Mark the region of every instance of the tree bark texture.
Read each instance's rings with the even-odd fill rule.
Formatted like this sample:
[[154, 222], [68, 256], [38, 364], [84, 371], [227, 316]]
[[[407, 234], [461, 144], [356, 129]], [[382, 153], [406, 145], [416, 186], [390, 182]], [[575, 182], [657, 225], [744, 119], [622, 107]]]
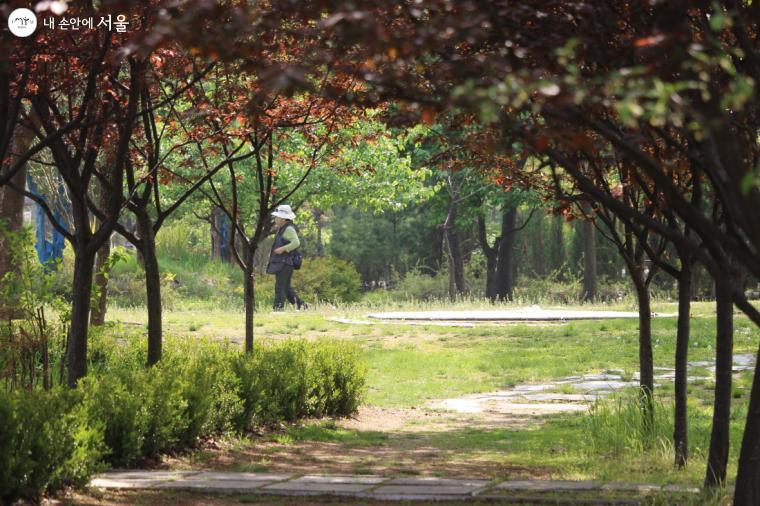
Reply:
[[498, 249], [498, 258], [496, 271], [495, 292], [497, 300], [513, 300], [514, 282], [513, 273], [515, 233], [517, 214], [517, 208], [508, 208], [503, 211], [501, 230], [501, 236]]
[[760, 504], [760, 347], [756, 355], [756, 363], [748, 410], [742, 442], [734, 495], [734, 506], [752, 506]]
[[97, 297], [91, 311], [90, 322], [91, 326], [99, 326], [104, 324], [107, 310], [108, 280], [108, 273], [106, 269], [110, 255], [111, 249], [111, 245], [110, 240], [106, 240], [97, 253], [95, 266], [94, 281], [97, 288]]
[[145, 210], [141, 210], [137, 215], [137, 223], [140, 240], [140, 253], [145, 271], [148, 318], [148, 366], [153, 365], [160, 361], [162, 356], [162, 310], [160, 274], [156, 251], [155, 236], [150, 218]]
[[456, 210], [451, 204], [444, 226], [444, 231], [447, 250], [447, 254], [449, 261], [449, 293], [451, 300], [456, 300], [457, 297], [465, 293], [466, 289], [464, 278], [464, 264], [458, 235], [455, 228]]
[[86, 376], [87, 372], [87, 339], [95, 256], [95, 252], [90, 252], [89, 248], [79, 248], [75, 251], [74, 270], [72, 288], [72, 298], [71, 321], [68, 338], [67, 349], [68, 375], [68, 387], [76, 388], [78, 380]]
[[731, 280], [724, 278], [716, 278], [716, 310], [717, 314], [715, 387], [712, 428], [705, 480], [705, 487], [719, 487], [725, 483], [728, 459], [733, 357], [733, 301], [731, 293]]
[[690, 335], [690, 307], [692, 292], [692, 270], [691, 259], [685, 255], [681, 255], [681, 269], [678, 280], [678, 313], [675, 364], [674, 438], [675, 454], [675, 466], [683, 469], [688, 459], [688, 409], [687, 404], [688, 350]]
[[593, 223], [589, 220], [584, 220], [582, 225], [583, 243], [584, 270], [583, 277], [583, 289], [582, 300], [587, 301], [594, 301], [597, 297], [597, 269], [596, 232]]
[[645, 432], [651, 434], [654, 428], [654, 405], [653, 401], [654, 383], [654, 376], [653, 353], [651, 339], [651, 299], [642, 266], [635, 266], [629, 265], [636, 292], [639, 310], [639, 356], [640, 378], [640, 398]]

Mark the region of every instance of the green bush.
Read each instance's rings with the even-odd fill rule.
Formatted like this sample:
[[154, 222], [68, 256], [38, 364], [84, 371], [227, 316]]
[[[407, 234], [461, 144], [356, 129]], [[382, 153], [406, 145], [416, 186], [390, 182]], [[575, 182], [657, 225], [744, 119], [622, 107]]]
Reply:
[[4, 502], [21, 498], [36, 499], [44, 492], [57, 490], [68, 484], [83, 485], [102, 462], [119, 467], [128, 467], [165, 451], [194, 445], [200, 437], [215, 433], [244, 431], [261, 424], [328, 415], [349, 415], [356, 410], [363, 396], [365, 380], [358, 349], [351, 343], [326, 339], [314, 342], [299, 340], [259, 345], [253, 354], [243, 355], [228, 344], [210, 340], [191, 341], [168, 338], [165, 343], [164, 360], [149, 369], [144, 368], [144, 342], [130, 337], [115, 339], [96, 333], [92, 341], [95, 360], [88, 375], [74, 391], [57, 388], [50, 391], [0, 393], [0, 495]]
[[102, 427], [98, 423], [93, 424], [83, 415], [79, 392], [55, 389], [49, 392], [23, 392], [0, 393], [0, 423], [3, 429], [0, 435], [0, 502], [9, 503], [19, 498], [35, 500], [44, 492], [52, 493], [66, 486], [83, 486], [92, 474], [101, 468], [100, 464], [104, 451]]
[[449, 298], [449, 284], [448, 273], [444, 270], [433, 276], [416, 269], [405, 274], [397, 283], [393, 291], [400, 298], [406, 300], [437, 300]]
[[[361, 278], [352, 263], [332, 257], [315, 257], [313, 258], [305, 258], [301, 269], [294, 272], [292, 284], [300, 298], [308, 302], [320, 301], [333, 303], [344, 302], [357, 302], [361, 297]], [[275, 275], [257, 275], [255, 289], [257, 306], [261, 308], [271, 308], [273, 302]], [[240, 301], [242, 305], [242, 296]]]
[[146, 375], [137, 373], [129, 374], [115, 372], [101, 377], [87, 377], [81, 386], [84, 393], [84, 410], [92, 424], [101, 424], [104, 429], [104, 440], [108, 450], [105, 458], [108, 463], [117, 466], [130, 466], [143, 457], [143, 444], [148, 431], [149, 413], [147, 402], [148, 386], [144, 380]]
[[358, 349], [353, 345], [339, 341], [325, 339], [310, 343], [292, 340], [274, 345], [259, 346], [252, 355], [238, 356], [234, 363], [234, 369], [239, 378], [243, 403], [243, 410], [237, 424], [239, 430], [253, 425], [281, 420], [292, 421], [302, 417], [318, 417], [330, 415], [345, 415], [355, 412], [363, 398], [365, 383], [365, 371], [359, 359]]

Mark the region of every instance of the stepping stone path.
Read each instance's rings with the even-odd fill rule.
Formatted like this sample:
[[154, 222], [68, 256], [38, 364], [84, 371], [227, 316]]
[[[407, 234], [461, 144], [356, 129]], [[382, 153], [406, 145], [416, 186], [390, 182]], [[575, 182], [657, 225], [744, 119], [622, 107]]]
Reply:
[[[625, 388], [638, 386], [639, 373], [634, 373], [630, 379], [624, 379], [621, 371], [609, 371], [602, 374], [591, 374], [580, 376], [571, 376], [547, 383], [521, 385], [504, 390], [436, 401], [431, 405], [434, 408], [469, 414], [488, 413], [526, 415], [538, 416], [572, 412], [587, 411], [596, 400]], [[733, 373], [754, 369], [755, 356], [751, 354], [734, 355]], [[674, 381], [675, 369], [658, 366], [655, 370], [655, 381], [664, 382]], [[703, 367], [714, 375], [715, 367], [713, 361], [689, 362], [689, 367]], [[714, 381], [713, 376], [689, 376], [687, 381]]]
[[[377, 476], [298, 475], [266, 473], [142, 471], [110, 472], [99, 475], [89, 483], [91, 487], [103, 489], [147, 489], [182, 490], [209, 493], [231, 493], [296, 496], [325, 495], [387, 500], [452, 500], [508, 498], [517, 494], [533, 493], [546, 494], [554, 493], [608, 491], [642, 494], [662, 492], [677, 493], [698, 493], [698, 488], [671, 485], [612, 483], [604, 484], [594, 481], [516, 480], [457, 479], [430, 477], [411, 477], [397, 478]], [[604, 504], [627, 504], [631, 502], [611, 499]]]

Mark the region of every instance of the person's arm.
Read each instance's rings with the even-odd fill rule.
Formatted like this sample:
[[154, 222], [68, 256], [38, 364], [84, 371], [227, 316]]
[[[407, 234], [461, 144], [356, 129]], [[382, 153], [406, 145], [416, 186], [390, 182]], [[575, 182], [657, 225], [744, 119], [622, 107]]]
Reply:
[[300, 241], [294, 227], [288, 225], [282, 235], [283, 238], [289, 243], [281, 247], [286, 252], [290, 252], [296, 249], [300, 246]]

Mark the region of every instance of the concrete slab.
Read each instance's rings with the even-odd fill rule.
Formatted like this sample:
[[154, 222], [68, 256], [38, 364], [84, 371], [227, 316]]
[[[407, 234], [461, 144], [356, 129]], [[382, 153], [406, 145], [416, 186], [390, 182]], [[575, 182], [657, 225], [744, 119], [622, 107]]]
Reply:
[[531, 385], [528, 384], [524, 385], [520, 385], [513, 388], [512, 392], [537, 392], [555, 389], [557, 385], [553, 384], [539, 384]]
[[100, 478], [95, 478], [90, 481], [90, 486], [97, 488], [116, 489], [143, 489], [156, 488], [174, 481], [170, 481], [161, 479], [128, 479], [108, 478], [98, 477]]
[[481, 413], [483, 409], [481, 401], [474, 399], [447, 399], [438, 404], [438, 407], [461, 413]]
[[522, 396], [527, 400], [543, 402], [551, 401], [572, 402], [592, 402], [596, 400], [600, 397], [598, 394], [572, 394], [550, 393], [545, 393], [541, 394], [532, 394]]
[[[511, 310], [481, 310], [459, 311], [428, 311], [406, 312], [388, 312], [367, 314], [368, 317], [383, 320], [431, 320], [454, 321], [559, 321], [625, 318], [638, 318], [638, 312], [604, 311], [563, 310], [546, 310], [536, 306]], [[660, 317], [669, 317], [674, 315], [656, 315]]]
[[367, 491], [376, 485], [370, 484], [342, 483], [316, 483], [287, 481], [261, 487], [260, 491], [277, 492], [299, 495], [300, 494], [308, 495], [317, 494], [353, 494]]
[[611, 380], [603, 380], [601, 381], [585, 381], [571, 384], [571, 386], [577, 390], [584, 391], [607, 390], [617, 390], [628, 387], [638, 387], [638, 382], [613, 381]]
[[394, 478], [389, 480], [385, 485], [429, 486], [432, 485], [452, 486], [473, 487], [481, 487], [486, 486], [492, 482], [490, 480], [476, 479], [459, 479], [449, 478], [427, 477], [406, 477], [402, 478]]
[[251, 480], [241, 480], [226, 479], [222, 480], [181, 480], [166, 482], [154, 488], [177, 490], [189, 490], [219, 493], [246, 493], [255, 491], [267, 485], [273, 484], [269, 481]]
[[733, 358], [734, 364], [744, 366], [753, 366], [756, 361], [756, 356], [752, 354], [736, 354]]
[[492, 405], [487, 405], [488, 411], [506, 414], [521, 414], [544, 415], [563, 413], [588, 411], [589, 405], [585, 404], [569, 403], [499, 403]]
[[433, 320], [424, 322], [408, 321], [378, 321], [376, 318], [374, 321], [358, 320], [353, 320], [345, 318], [328, 318], [329, 321], [333, 321], [344, 324], [363, 325], [371, 325], [401, 323], [408, 325], [430, 325], [448, 327], [455, 327], [474, 328], [475, 324], [467, 322], [457, 321], [445, 321]]
[[496, 490], [524, 491], [545, 492], [578, 491], [598, 489], [600, 486], [598, 482], [592, 481], [556, 480], [515, 480], [501, 483], [492, 488]]
[[130, 471], [113, 471], [99, 474], [94, 477], [97, 478], [101, 478], [119, 480], [172, 480], [196, 475], [200, 473], [199, 471], [161, 471], [139, 470], [132, 470]]
[[653, 484], [639, 484], [631, 483], [616, 482], [612, 483], [609, 483], [602, 485], [601, 490], [612, 491], [635, 492], [644, 494], [659, 491], [663, 488], [659, 485]]
[[383, 485], [372, 491], [372, 495], [383, 496], [389, 495], [396, 496], [471, 496], [476, 492], [484, 487], [449, 486], [445, 485]]
[[700, 490], [698, 487], [681, 485], [669, 484], [671, 485], [666, 485], [661, 489], [665, 492], [674, 493], [681, 493], [696, 494], [700, 492]]
[[293, 483], [301, 483], [340, 484], [378, 484], [388, 480], [388, 478], [378, 476], [362, 475], [345, 476], [335, 475], [328, 476], [326, 475], [306, 475], [290, 481]]
[[193, 481], [210, 481], [208, 480], [219, 481], [231, 480], [238, 481], [249, 481], [253, 482], [257, 481], [268, 482], [284, 481], [293, 478], [294, 474], [272, 473], [258, 473], [236, 472], [216, 472], [204, 471], [187, 478]]

